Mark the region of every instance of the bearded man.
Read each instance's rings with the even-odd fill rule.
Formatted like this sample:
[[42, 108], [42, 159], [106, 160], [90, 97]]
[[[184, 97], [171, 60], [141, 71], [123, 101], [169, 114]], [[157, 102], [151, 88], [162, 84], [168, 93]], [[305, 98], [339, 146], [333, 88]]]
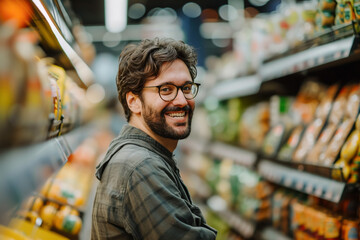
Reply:
[[173, 153], [179, 140], [188, 137], [191, 131], [191, 121], [195, 105], [194, 99], [198, 92], [200, 84], [194, 82], [197, 72], [196, 68], [197, 56], [193, 48], [183, 42], [170, 39], [157, 39], [147, 39], [136, 45], [132, 44], [125, 47], [120, 56], [117, 80], [118, 95], [128, 122], [121, 131], [120, 135], [113, 140], [105, 157], [97, 167], [96, 177], [100, 180], [97, 190], [93, 207], [92, 224], [92, 239], [135, 239], [139, 240], [150, 239], [162, 239], [166, 240], [185, 239], [215, 239], [217, 232], [212, 227], [208, 226], [199, 208], [194, 204], [186, 187], [181, 178]]

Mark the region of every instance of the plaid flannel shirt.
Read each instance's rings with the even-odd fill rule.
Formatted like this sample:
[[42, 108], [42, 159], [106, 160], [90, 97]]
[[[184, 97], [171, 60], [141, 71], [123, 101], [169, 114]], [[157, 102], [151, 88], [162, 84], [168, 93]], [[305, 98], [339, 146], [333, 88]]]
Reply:
[[140, 240], [153, 239], [175, 240], [180, 239], [216, 239], [216, 230], [207, 225], [198, 207], [193, 204], [188, 191], [180, 177], [179, 171], [173, 158], [173, 154], [160, 144], [140, 130], [129, 125], [125, 125], [120, 135], [113, 140], [104, 159], [97, 167], [96, 177], [100, 180], [97, 190], [93, 207], [92, 224], [92, 239], [136, 239]]

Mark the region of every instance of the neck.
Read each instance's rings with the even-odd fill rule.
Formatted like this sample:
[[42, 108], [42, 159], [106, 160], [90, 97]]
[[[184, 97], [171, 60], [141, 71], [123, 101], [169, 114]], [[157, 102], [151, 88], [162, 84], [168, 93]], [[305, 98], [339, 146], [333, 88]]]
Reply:
[[132, 118], [129, 122], [130, 125], [137, 128], [141, 130], [147, 134], [152, 138], [158, 142], [167, 149], [171, 152], [173, 152], [177, 146], [178, 140], [166, 138], [160, 136], [156, 134], [150, 129], [145, 125], [140, 123], [138, 119], [137, 121], [136, 118]]

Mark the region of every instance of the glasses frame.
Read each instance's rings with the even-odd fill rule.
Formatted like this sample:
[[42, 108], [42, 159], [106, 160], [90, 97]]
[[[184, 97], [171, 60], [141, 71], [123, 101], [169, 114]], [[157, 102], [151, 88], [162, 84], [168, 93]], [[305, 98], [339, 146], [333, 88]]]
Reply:
[[[179, 89], [182, 91], [185, 98], [185, 99], [189, 100], [194, 99], [197, 95], [199, 91], [200, 83], [188, 82], [180, 86], [178, 86], [172, 83], [165, 83], [160, 85], [154, 86], [146, 86], [142, 88], [156, 88], [158, 89], [158, 93], [160, 97], [163, 101], [168, 102], [172, 101], [177, 97]], [[161, 87], [165, 86], [163, 85], [171, 85], [176, 87], [176, 93], [174, 97], [170, 100], [166, 100], [161, 96], [160, 91]], [[183, 91], [183, 87], [189, 84], [196, 85], [196, 92], [192, 98], [190, 98], [186, 97]]]

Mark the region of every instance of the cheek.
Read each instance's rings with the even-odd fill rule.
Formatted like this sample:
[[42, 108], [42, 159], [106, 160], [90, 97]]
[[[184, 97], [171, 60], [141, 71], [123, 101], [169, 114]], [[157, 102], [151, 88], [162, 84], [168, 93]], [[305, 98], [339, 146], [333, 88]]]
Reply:
[[195, 108], [195, 101], [193, 100], [188, 100], [188, 104], [191, 108], [193, 111]]
[[160, 99], [155, 98], [152, 96], [153, 97], [149, 98], [144, 97], [143, 100], [143, 109], [151, 108], [154, 112], [159, 112], [163, 110], [168, 104], [162, 100]]

